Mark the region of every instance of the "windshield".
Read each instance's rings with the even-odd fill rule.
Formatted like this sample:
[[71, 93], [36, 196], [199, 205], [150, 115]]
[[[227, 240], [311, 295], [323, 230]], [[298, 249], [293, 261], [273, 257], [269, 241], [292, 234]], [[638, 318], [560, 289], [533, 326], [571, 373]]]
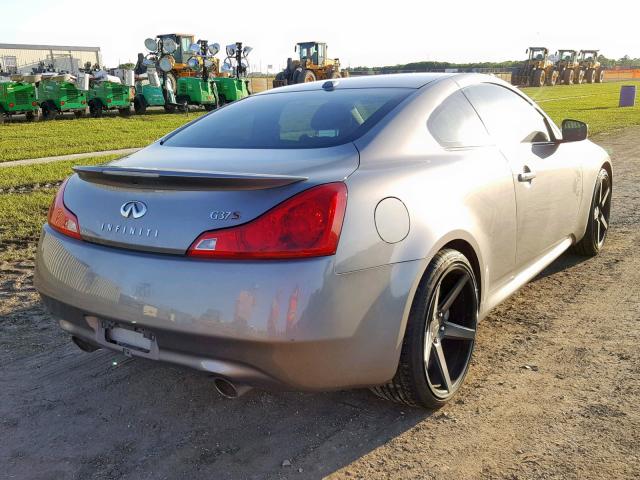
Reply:
[[302, 149], [330, 147], [350, 142], [361, 136], [411, 93], [414, 89], [394, 88], [377, 88], [373, 89], [346, 89], [329, 91], [321, 90], [267, 94], [250, 97], [215, 111], [169, 137], [163, 144], [167, 146], [202, 148]]

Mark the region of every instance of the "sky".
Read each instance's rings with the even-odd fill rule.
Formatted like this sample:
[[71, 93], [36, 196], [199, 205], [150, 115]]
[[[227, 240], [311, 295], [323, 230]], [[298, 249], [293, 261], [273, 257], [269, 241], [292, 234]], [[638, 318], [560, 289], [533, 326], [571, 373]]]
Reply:
[[144, 39], [161, 33], [184, 32], [224, 45], [240, 41], [254, 48], [249, 57], [252, 70], [266, 71], [269, 64], [273, 66], [271, 73], [283, 67], [288, 56], [296, 56], [293, 45], [302, 41], [323, 41], [327, 43], [330, 57], [339, 57], [343, 67], [392, 65], [425, 60], [462, 62], [524, 59], [527, 46], [547, 46], [553, 54], [558, 48], [583, 49], [599, 49], [606, 57], [617, 58], [624, 56], [640, 57], [637, 0], [582, 1], [540, 0], [535, 2], [484, 0], [417, 1], [399, 0], [382, 2], [353, 0], [319, 0], [308, 2], [284, 0], [200, 1], [152, 1], [106, 0], [99, 2], [84, 2], [76, 0], [0, 0], [3, 21], [0, 30], [0, 43], [28, 43], [66, 45], [100, 46], [104, 64], [108, 67], [135, 60], [138, 52], [144, 52]]

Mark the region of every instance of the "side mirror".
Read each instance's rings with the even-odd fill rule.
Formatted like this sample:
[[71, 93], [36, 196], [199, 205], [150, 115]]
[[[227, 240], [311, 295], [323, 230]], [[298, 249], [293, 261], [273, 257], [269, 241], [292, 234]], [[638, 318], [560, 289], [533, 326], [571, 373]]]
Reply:
[[587, 139], [588, 133], [588, 126], [586, 123], [576, 120], [569, 119], [565, 119], [562, 123], [562, 132], [563, 142], [570, 142], [581, 141]]

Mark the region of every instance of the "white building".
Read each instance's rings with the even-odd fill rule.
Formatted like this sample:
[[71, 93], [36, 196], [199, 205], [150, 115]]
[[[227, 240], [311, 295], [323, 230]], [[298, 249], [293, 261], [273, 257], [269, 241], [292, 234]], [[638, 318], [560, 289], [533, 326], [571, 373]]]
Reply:
[[102, 65], [100, 47], [66, 46], [45, 45], [11, 44], [0, 43], [0, 73], [32, 73], [32, 69], [37, 68], [42, 65], [56, 71], [64, 71], [76, 74], [87, 62]]

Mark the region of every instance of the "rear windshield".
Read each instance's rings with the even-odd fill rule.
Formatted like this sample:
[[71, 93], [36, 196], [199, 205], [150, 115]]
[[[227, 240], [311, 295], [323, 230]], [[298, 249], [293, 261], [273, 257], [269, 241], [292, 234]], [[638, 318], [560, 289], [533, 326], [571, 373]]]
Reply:
[[214, 112], [171, 136], [163, 143], [167, 146], [205, 148], [301, 149], [329, 147], [347, 143], [360, 137], [414, 90], [398, 88], [371, 88], [365, 89], [321, 90], [277, 93], [250, 97]]

